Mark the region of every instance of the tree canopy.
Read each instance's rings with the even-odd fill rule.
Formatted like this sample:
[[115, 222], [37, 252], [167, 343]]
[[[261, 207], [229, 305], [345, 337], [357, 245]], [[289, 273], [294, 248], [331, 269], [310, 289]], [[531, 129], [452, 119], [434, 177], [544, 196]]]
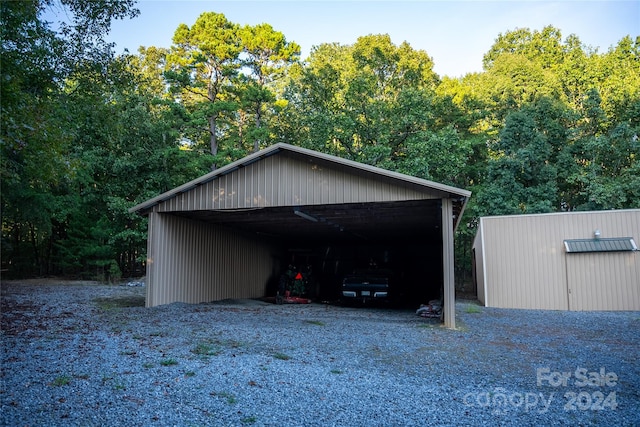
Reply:
[[[640, 207], [640, 37], [627, 36], [603, 53], [584, 46], [575, 33], [564, 38], [560, 29], [550, 26], [537, 30], [523, 28], [500, 33], [483, 59], [484, 71], [457, 78], [436, 75], [431, 56], [406, 42], [396, 43], [386, 34], [362, 35], [352, 44], [325, 43], [314, 47], [308, 58], [300, 59], [300, 47], [269, 24], [239, 26], [217, 12], [203, 12], [193, 23], [175, 28], [171, 47], [150, 46], [117, 56], [104, 40], [113, 19], [135, 18], [134, 1], [30, 1], [2, 2], [1, 139], [2, 273], [15, 276], [62, 274], [113, 280], [143, 273], [146, 247], [145, 219], [128, 213], [129, 207], [273, 143], [285, 142], [473, 191], [456, 240], [457, 264], [463, 274], [470, 269], [469, 250], [479, 216], [485, 215], [635, 208]], [[64, 8], [69, 19], [55, 30], [42, 16], [47, 7]]]

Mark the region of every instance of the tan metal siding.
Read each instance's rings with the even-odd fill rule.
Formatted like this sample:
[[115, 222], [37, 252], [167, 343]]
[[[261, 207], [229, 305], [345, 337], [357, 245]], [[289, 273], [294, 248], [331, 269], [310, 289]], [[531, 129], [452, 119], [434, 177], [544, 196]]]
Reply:
[[434, 199], [443, 197], [436, 191], [426, 193], [424, 188], [417, 188], [408, 184], [401, 184], [386, 177], [375, 177], [361, 171], [357, 172], [340, 165], [332, 165], [327, 167], [309, 160], [304, 161], [284, 154], [268, 157], [205, 183], [160, 203], [154, 210], [160, 212], [218, 209], [234, 209], [276, 206], [288, 206], [409, 200]]
[[[234, 195], [230, 186], [221, 187], [227, 191], [224, 195], [209, 191], [200, 194], [200, 199], [196, 196], [197, 188], [203, 186], [212, 181], [219, 181], [223, 176], [231, 175], [244, 168], [244, 172], [249, 171], [251, 166], [255, 169], [266, 170], [268, 164], [278, 164], [281, 158], [295, 159], [299, 166], [304, 169], [306, 175], [310, 176], [306, 168], [321, 170], [325, 167], [329, 170], [344, 170], [348, 176], [356, 176], [365, 177], [382, 182], [394, 182], [397, 188], [409, 188], [428, 193], [429, 197], [442, 198], [457, 195], [466, 198], [470, 197], [471, 193], [465, 190], [426, 180], [378, 168], [368, 165], [337, 157], [282, 143], [278, 143], [258, 152], [252, 154], [153, 198], [130, 209], [131, 212], [141, 212], [148, 213], [149, 209], [183, 193], [190, 192], [197, 198], [196, 205], [211, 201], [220, 196], [223, 203], [231, 202]], [[277, 180], [271, 182], [271, 189], [288, 181], [295, 182], [295, 177], [291, 177], [293, 181], [276, 171], [268, 171], [269, 176], [278, 176]], [[262, 188], [258, 190], [252, 188], [244, 191], [264, 191], [265, 196], [271, 192], [270, 188]], [[171, 210], [171, 206], [177, 207], [173, 202], [168, 202], [163, 210]], [[266, 163], [270, 157], [279, 158], [273, 163]], [[338, 190], [345, 190], [344, 186], [338, 186]], [[265, 178], [260, 183], [268, 183]], [[321, 195], [313, 195], [315, 200]], [[321, 196], [328, 196], [328, 193], [322, 193]], [[255, 167], [254, 163], [263, 163]], [[318, 189], [314, 182], [314, 190]], [[259, 175], [254, 173], [253, 178]]]
[[631, 252], [621, 252], [619, 253], [601, 253], [567, 254], [567, 269], [570, 309], [578, 311], [589, 310], [640, 310], [640, 277], [639, 254]]
[[454, 239], [453, 212], [451, 199], [443, 199], [441, 208], [442, 214], [442, 233], [443, 281], [443, 297], [444, 323], [447, 328], [455, 328], [455, 296], [454, 263]]
[[485, 305], [494, 307], [517, 308], [589, 310], [595, 309], [620, 310], [639, 309], [638, 296], [640, 283], [638, 253], [620, 253], [566, 254], [562, 240], [571, 239], [592, 238], [596, 229], [600, 230], [602, 237], [634, 237], [637, 241], [640, 236], [640, 210], [622, 210], [618, 211], [607, 211], [497, 217], [486, 217], [481, 219], [482, 231], [481, 240], [475, 247], [482, 247], [484, 278]]
[[[640, 252], [615, 252], [613, 253], [592, 253], [586, 254], [564, 253], [566, 264], [567, 290], [569, 297], [569, 310], [640, 310]], [[596, 229], [600, 231], [602, 237], [633, 237], [637, 242], [640, 238], [640, 210], [626, 210], [624, 211], [612, 211], [594, 212], [577, 215], [571, 222], [571, 235], [565, 238], [592, 238]]]
[[148, 216], [147, 254], [146, 267], [146, 278], [147, 282], [146, 291], [146, 306], [148, 307], [152, 306], [151, 302], [155, 301], [156, 297], [155, 288], [149, 284], [154, 283], [156, 273], [155, 271], [154, 260], [157, 256], [158, 250], [157, 238], [154, 237], [157, 221], [152, 221], [152, 219], [158, 215], [153, 213]]
[[229, 230], [213, 225], [161, 213], [150, 213], [149, 218], [149, 241], [147, 303], [148, 307], [175, 302], [197, 303], [232, 298], [252, 298], [265, 296], [267, 282], [272, 274], [274, 265], [271, 248], [264, 244], [236, 234]]
[[485, 291], [485, 275], [484, 256], [482, 232], [483, 229], [482, 224], [483, 218], [480, 218], [476, 235], [474, 239], [473, 248], [473, 253], [475, 258], [475, 262], [473, 266], [474, 272], [474, 276], [476, 283], [476, 293], [478, 301], [488, 306]]
[[568, 305], [566, 291], [564, 287], [564, 260], [560, 255], [562, 250], [561, 225], [553, 222], [547, 224], [542, 217], [536, 216], [483, 218], [484, 251], [487, 306], [495, 307], [561, 309], [567, 309]]

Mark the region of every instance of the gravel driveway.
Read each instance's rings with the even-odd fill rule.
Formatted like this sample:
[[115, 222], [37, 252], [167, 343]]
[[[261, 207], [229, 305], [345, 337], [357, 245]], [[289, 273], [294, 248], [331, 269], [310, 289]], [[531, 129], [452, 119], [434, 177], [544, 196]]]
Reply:
[[455, 426], [640, 425], [640, 312], [563, 312], [481, 308], [472, 301], [457, 301], [457, 330], [442, 328], [437, 320], [418, 317], [414, 310], [366, 309], [319, 304], [299, 305], [277, 305], [255, 300], [228, 301], [193, 305], [179, 303], [144, 309], [144, 288], [72, 282], [2, 282], [2, 357], [0, 395], [3, 426]]

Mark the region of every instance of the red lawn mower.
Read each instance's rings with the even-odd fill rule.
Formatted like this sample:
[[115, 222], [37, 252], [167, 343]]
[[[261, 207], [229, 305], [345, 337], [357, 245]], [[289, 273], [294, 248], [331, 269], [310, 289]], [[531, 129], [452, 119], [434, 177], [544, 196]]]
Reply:
[[292, 265], [289, 265], [288, 269], [280, 278], [278, 286], [278, 290], [276, 296], [276, 304], [307, 304], [312, 303], [310, 299], [304, 297], [309, 280], [310, 272], [310, 267], [306, 267], [305, 271], [299, 269]]

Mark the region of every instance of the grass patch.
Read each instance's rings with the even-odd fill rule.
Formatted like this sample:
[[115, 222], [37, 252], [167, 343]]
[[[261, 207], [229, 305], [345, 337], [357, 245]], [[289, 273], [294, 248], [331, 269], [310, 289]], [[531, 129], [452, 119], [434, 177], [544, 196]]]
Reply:
[[194, 354], [206, 358], [210, 356], [215, 356], [219, 355], [226, 349], [235, 349], [243, 347], [245, 345], [243, 343], [238, 341], [232, 340], [228, 340], [213, 338], [206, 338], [208, 339], [200, 340], [190, 351]]
[[143, 368], [148, 369], [152, 368], [154, 365], [153, 363], [147, 362], [142, 365]]
[[338, 375], [338, 374], [342, 374], [343, 372], [342, 370], [334, 369], [332, 369], [331, 371], [330, 369], [330, 373]]
[[53, 386], [59, 387], [67, 385], [71, 382], [71, 377], [64, 375], [55, 378], [50, 384]]
[[220, 341], [216, 341], [220, 344], [219, 345], [224, 347], [231, 348], [235, 349], [243, 347], [245, 345], [243, 342], [232, 340], [222, 340]]
[[224, 392], [212, 392], [211, 394], [212, 396], [216, 396], [224, 399], [228, 402], [227, 403], [231, 405], [237, 403], [237, 399], [232, 393]]
[[323, 322], [318, 320], [305, 320], [304, 322], [308, 324], [319, 326], [323, 326], [327, 325]]
[[480, 313], [482, 312], [481, 308], [476, 305], [467, 305], [465, 309], [465, 313], [472, 314]]
[[273, 354], [273, 357], [280, 360], [290, 360], [291, 358], [292, 357], [284, 353], [278, 352], [277, 352]]
[[193, 371], [188, 371], [184, 373], [185, 377], [193, 377], [197, 374]]
[[424, 322], [426, 323], [421, 323], [417, 325], [418, 328], [433, 329], [437, 328], [441, 328], [441, 324], [442, 325], [439, 321], [438, 323], [432, 322]]
[[191, 352], [197, 355], [202, 356], [215, 356], [220, 354], [221, 350], [209, 342], [199, 342], [195, 347], [191, 349]]
[[230, 339], [210, 338], [206, 338], [198, 341], [196, 345], [191, 348], [191, 353], [195, 354], [204, 358], [211, 356], [217, 356], [227, 349], [234, 349], [244, 347], [246, 343]]
[[111, 311], [116, 310], [121, 308], [138, 307], [145, 307], [145, 296], [125, 296], [123, 297], [105, 297], [95, 298], [93, 301], [97, 304], [99, 308], [105, 311]]
[[242, 419], [241, 420], [242, 423], [245, 424], [253, 424], [257, 422], [257, 417], [253, 416], [249, 416]]
[[160, 361], [160, 365], [165, 366], [170, 366], [177, 365], [178, 363], [177, 359], [169, 358], [168, 359], [164, 359]]

